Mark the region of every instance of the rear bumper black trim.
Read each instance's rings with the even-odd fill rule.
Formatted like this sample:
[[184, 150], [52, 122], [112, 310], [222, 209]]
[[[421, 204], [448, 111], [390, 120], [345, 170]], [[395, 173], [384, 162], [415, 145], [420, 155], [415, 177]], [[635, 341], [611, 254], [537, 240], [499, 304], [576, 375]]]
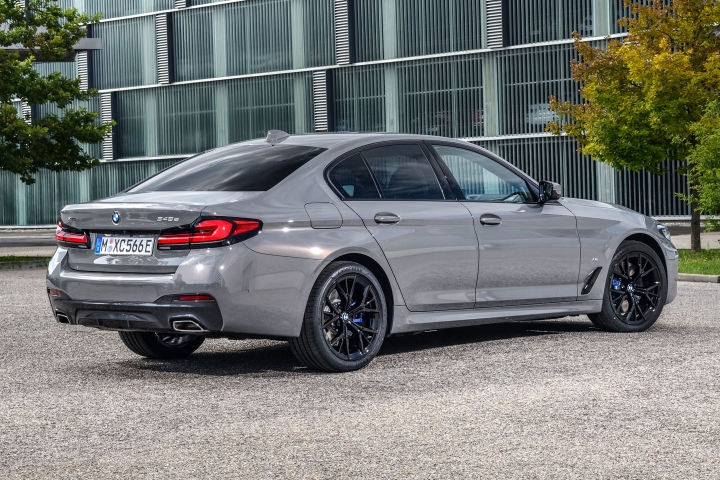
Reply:
[[188, 319], [192, 320], [209, 332], [221, 332], [223, 327], [223, 320], [219, 307], [215, 301], [185, 302], [173, 301], [173, 296], [161, 298], [152, 303], [112, 302], [82, 301], [53, 297], [49, 297], [56, 320], [60, 314], [67, 318], [67, 323], [63, 318], [61, 323], [66, 323], [110, 330], [163, 332], [173, 332], [172, 322], [176, 320]]

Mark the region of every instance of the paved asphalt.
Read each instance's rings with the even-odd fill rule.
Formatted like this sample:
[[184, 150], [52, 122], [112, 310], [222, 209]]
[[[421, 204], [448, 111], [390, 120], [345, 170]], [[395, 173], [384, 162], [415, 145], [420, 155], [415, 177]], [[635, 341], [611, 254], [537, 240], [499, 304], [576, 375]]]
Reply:
[[54, 324], [44, 293], [43, 270], [0, 272], [0, 289], [4, 305], [0, 318], [0, 477], [10, 478], [480, 478], [719, 478], [720, 462], [720, 285], [680, 283], [680, 296], [648, 333], [629, 335], [600, 333], [583, 317], [552, 321], [469, 328], [388, 339], [379, 357], [365, 370], [349, 374], [320, 374], [300, 368], [283, 342], [210, 340], [187, 361], [145, 361], [123, 347], [116, 334]]

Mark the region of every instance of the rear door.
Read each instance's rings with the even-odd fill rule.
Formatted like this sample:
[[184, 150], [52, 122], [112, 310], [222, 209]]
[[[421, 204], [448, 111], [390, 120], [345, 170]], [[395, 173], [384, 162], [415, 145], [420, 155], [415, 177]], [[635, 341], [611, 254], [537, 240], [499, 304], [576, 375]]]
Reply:
[[361, 218], [382, 249], [397, 280], [407, 306], [412, 311], [424, 311], [473, 308], [478, 262], [477, 238], [470, 213], [454, 197], [448, 185], [441, 183], [436, 173], [437, 163], [433, 166], [420, 143], [390, 144], [368, 149], [352, 156], [331, 167], [328, 174], [330, 182], [347, 203]]
[[471, 150], [449, 145], [435, 144], [433, 148], [451, 180], [464, 198], [461, 203], [472, 213], [479, 241], [479, 269], [477, 287], [476, 307], [563, 302], [576, 300], [580, 260], [580, 245], [575, 216], [558, 202], [538, 204], [534, 193], [528, 182], [517, 173], [491, 158]]

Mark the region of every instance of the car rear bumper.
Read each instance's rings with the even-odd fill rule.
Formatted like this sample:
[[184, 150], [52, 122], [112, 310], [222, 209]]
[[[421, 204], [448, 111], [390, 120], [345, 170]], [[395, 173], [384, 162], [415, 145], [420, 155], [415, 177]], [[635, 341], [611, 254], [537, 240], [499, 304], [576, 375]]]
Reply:
[[115, 302], [100, 302], [80, 301], [50, 296], [50, 302], [57, 321], [64, 324], [80, 325], [112, 330], [166, 332], [176, 332], [181, 331], [203, 333], [220, 332], [223, 328], [222, 314], [216, 301], [180, 302], [173, 296], [169, 296], [152, 303]]
[[[203, 329], [218, 336], [247, 336], [269, 338], [286, 338], [299, 336], [310, 290], [321, 268], [321, 260], [277, 256], [258, 253], [240, 243], [231, 246], [191, 251], [174, 273], [153, 274], [94, 272], [74, 270], [69, 266], [66, 249], [60, 247], [49, 263], [46, 283], [47, 289], [58, 290], [61, 296], [50, 298], [54, 314], [67, 315], [67, 323], [117, 330], [171, 331], [173, 322], [179, 314], [194, 315]], [[184, 305], [175, 300], [179, 295], [210, 294], [215, 300], [213, 308], [198, 301], [196, 305]]]

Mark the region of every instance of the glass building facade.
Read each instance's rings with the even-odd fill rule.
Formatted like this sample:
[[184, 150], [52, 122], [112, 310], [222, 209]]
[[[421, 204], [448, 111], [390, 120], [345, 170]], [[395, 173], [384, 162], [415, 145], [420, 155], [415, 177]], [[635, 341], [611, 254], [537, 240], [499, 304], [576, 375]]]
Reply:
[[[567, 195], [618, 203], [653, 216], [688, 216], [688, 210], [674, 192], [686, 192], [685, 180], [668, 164], [669, 173], [661, 177], [614, 170], [579, 154], [574, 140], [545, 134], [545, 125], [556, 117], [549, 109], [549, 95], [576, 102], [581, 99], [570, 72], [573, 30], [597, 45], [624, 34], [616, 19], [628, 14], [619, 0], [58, 0], [61, 5], [104, 15], [102, 23], [89, 27], [89, 37], [102, 38], [103, 49], [78, 56], [75, 63], [38, 63], [35, 68], [44, 73], [56, 70], [69, 77], [80, 76], [89, 87], [100, 89], [100, 97], [83, 105], [118, 123], [104, 144], [85, 147], [104, 162], [88, 172], [39, 172], [35, 186], [24, 186], [16, 176], [0, 170], [0, 225], [50, 225], [63, 205], [107, 197], [188, 156], [218, 146], [264, 136], [270, 128], [294, 133], [380, 131], [428, 134], [466, 139], [499, 154], [536, 178], [561, 182]], [[31, 106], [33, 117], [59, 112], [48, 106]]]

